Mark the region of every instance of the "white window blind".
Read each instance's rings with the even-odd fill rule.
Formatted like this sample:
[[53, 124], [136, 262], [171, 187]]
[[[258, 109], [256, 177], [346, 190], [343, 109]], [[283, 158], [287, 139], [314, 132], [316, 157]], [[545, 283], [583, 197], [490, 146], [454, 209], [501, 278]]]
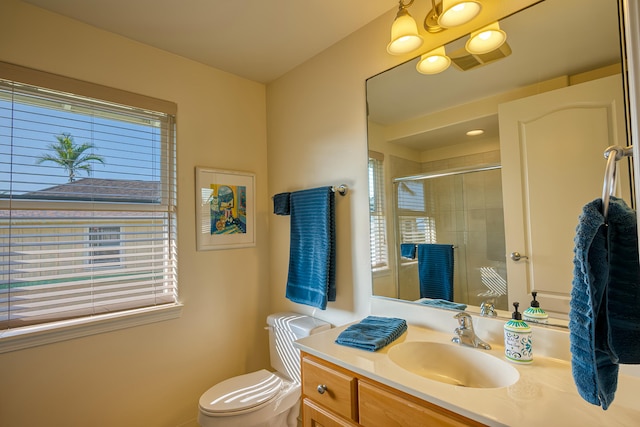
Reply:
[[383, 269], [388, 267], [388, 255], [386, 229], [386, 219], [384, 211], [384, 205], [383, 157], [378, 153], [370, 152], [368, 165], [369, 179], [370, 230], [371, 262], [372, 269], [376, 270]]
[[397, 205], [399, 225], [400, 243], [437, 243], [435, 218], [426, 215], [427, 207], [428, 202], [425, 197], [425, 192], [424, 181], [403, 181], [398, 184], [397, 195]]
[[[28, 84], [20, 78], [22, 69], [15, 67], [3, 68], [0, 62], [0, 331], [32, 325], [174, 303], [177, 299], [176, 208], [174, 111], [157, 111], [138, 105], [136, 95], [125, 93], [131, 104], [85, 96], [88, 83], [78, 82], [79, 93], [73, 91], [74, 83], [58, 76], [48, 79], [45, 73], [35, 72], [39, 85]], [[117, 91], [97, 86], [94, 92], [109, 94]], [[25, 80], [32, 80], [27, 69]], [[64, 90], [56, 89], [61, 80]]]

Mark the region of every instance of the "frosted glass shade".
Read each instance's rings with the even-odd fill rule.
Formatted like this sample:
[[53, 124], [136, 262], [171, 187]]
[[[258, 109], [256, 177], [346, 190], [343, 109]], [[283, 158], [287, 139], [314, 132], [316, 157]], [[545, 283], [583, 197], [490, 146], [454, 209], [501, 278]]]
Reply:
[[421, 55], [421, 58], [416, 66], [417, 71], [423, 74], [436, 74], [445, 71], [450, 66], [451, 60], [446, 54], [444, 46], [443, 46]]
[[419, 35], [416, 22], [406, 10], [403, 8], [398, 12], [397, 16], [392, 25], [391, 32], [391, 40], [387, 47], [388, 53], [398, 55], [408, 53], [417, 49], [423, 44], [423, 38]]
[[470, 21], [478, 15], [482, 8], [481, 4], [479, 2], [472, 0], [442, 0], [442, 11], [439, 16], [437, 21], [439, 26], [446, 28], [460, 26]]
[[471, 33], [469, 40], [466, 42], [465, 47], [468, 52], [474, 54], [483, 54], [488, 53], [497, 49], [505, 43], [507, 36], [505, 32], [500, 29], [498, 21], [477, 31]]

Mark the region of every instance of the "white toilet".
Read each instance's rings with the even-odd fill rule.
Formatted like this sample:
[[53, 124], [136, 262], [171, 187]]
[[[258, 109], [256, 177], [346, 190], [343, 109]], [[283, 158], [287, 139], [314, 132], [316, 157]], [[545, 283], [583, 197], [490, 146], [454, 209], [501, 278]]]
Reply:
[[330, 323], [297, 313], [287, 312], [269, 315], [267, 319], [269, 334], [271, 365], [277, 372], [271, 372], [265, 369], [231, 378], [214, 385], [202, 395], [199, 401], [199, 410], [198, 421], [201, 427], [296, 427], [300, 408], [299, 401], [301, 393], [300, 364], [299, 351], [292, 345], [295, 340], [330, 328]]

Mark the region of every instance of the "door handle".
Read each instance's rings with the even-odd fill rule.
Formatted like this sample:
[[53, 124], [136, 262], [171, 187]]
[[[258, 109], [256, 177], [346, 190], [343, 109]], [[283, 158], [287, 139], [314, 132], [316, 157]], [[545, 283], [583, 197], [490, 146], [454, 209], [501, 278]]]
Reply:
[[517, 262], [521, 260], [522, 259], [528, 259], [528, 256], [523, 255], [516, 251], [510, 254], [510, 258], [514, 261]]

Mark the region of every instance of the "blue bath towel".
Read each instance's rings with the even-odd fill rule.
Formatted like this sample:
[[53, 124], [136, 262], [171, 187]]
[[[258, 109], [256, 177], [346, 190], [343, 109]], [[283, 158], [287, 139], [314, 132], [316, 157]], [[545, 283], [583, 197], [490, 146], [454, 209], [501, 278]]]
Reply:
[[407, 325], [404, 319], [373, 316], [368, 316], [359, 323], [348, 326], [345, 330], [340, 333], [335, 342], [342, 345], [353, 347], [369, 351], [376, 351], [384, 347], [399, 338], [407, 329]]
[[635, 212], [628, 208], [623, 200], [612, 197], [609, 206], [607, 226], [602, 215], [602, 201], [598, 198], [583, 208], [576, 231], [574, 255], [574, 274], [570, 305], [569, 321], [572, 373], [579, 393], [585, 400], [606, 410], [613, 401], [617, 387], [618, 363], [640, 363], [640, 317], [638, 311], [640, 300], [640, 285]]
[[415, 243], [402, 243], [400, 246], [401, 252], [401, 256], [402, 258], [411, 259], [415, 259], [416, 257], [416, 253], [417, 247]]
[[451, 310], [456, 310], [463, 311], [467, 309], [467, 305], [462, 303], [457, 303], [441, 299], [435, 299], [426, 298], [418, 300], [419, 303], [427, 306], [446, 309]]
[[290, 193], [286, 192], [284, 193], [277, 194], [273, 196], [274, 214], [281, 215], [290, 215]]
[[424, 298], [441, 299], [449, 301], [453, 301], [453, 275], [454, 259], [453, 246], [450, 244], [420, 244], [417, 246], [419, 279], [420, 289], [420, 297]]
[[336, 296], [335, 277], [335, 196], [330, 186], [293, 192], [290, 196], [290, 253], [286, 297], [294, 302], [308, 305], [322, 309], [326, 309], [327, 301], [335, 301]]

